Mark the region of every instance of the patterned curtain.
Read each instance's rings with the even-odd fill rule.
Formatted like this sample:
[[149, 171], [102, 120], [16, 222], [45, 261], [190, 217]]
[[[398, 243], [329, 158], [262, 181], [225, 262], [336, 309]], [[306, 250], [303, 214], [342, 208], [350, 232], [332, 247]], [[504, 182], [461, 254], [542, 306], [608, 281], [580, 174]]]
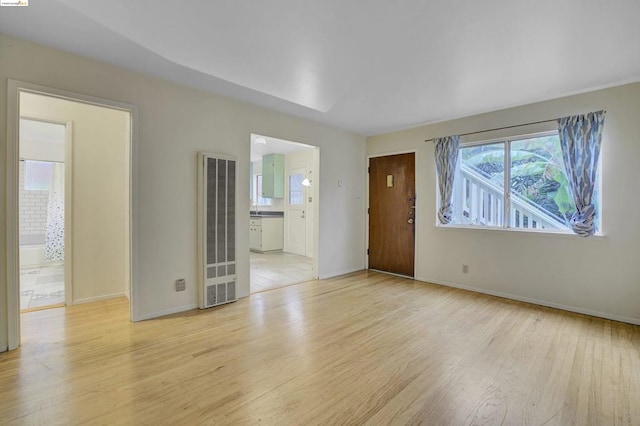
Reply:
[[64, 191], [65, 176], [63, 163], [54, 163], [47, 210], [47, 218], [45, 232], [45, 260], [52, 262], [60, 262], [64, 261], [64, 202], [65, 198]]
[[570, 224], [574, 232], [580, 236], [587, 237], [595, 233], [595, 223], [596, 211], [592, 201], [597, 175], [602, 133], [605, 115], [604, 110], [588, 114], [562, 118], [558, 119], [560, 141], [563, 159], [576, 209], [570, 220]]
[[435, 148], [435, 159], [440, 195], [440, 207], [438, 211], [438, 217], [441, 224], [449, 224], [453, 218], [452, 196], [454, 180], [458, 157], [459, 149], [459, 137], [455, 135], [441, 138], [434, 138]]

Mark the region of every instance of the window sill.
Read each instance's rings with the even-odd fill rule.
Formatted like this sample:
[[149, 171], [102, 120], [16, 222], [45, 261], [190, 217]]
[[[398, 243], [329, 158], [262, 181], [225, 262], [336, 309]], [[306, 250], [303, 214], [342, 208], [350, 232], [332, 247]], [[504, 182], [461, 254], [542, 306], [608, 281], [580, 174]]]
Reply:
[[606, 235], [602, 233], [597, 233], [587, 238], [578, 236], [578, 235], [570, 231], [556, 231], [515, 228], [504, 228], [470, 225], [446, 225], [436, 224], [436, 229], [456, 231], [469, 231], [492, 232], [502, 232], [518, 234], [525, 234], [543, 236], [549, 236], [553, 238], [563, 238], [587, 240], [602, 240], [606, 238]]

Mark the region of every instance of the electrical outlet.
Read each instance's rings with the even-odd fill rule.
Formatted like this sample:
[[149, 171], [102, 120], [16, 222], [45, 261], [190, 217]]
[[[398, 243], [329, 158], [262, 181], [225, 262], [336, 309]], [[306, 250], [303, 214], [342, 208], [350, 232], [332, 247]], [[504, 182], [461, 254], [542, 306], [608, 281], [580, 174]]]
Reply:
[[177, 279], [175, 283], [175, 290], [178, 291], [185, 291], [186, 289], [186, 280], [184, 279]]
[[467, 273], [469, 272], [469, 266], [465, 264], [463, 264], [462, 267], [462, 272], [466, 274]]

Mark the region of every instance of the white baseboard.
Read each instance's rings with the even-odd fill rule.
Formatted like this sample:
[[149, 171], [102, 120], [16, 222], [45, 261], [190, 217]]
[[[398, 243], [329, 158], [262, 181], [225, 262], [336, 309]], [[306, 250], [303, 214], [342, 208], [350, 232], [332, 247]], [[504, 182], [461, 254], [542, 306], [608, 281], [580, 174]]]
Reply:
[[88, 303], [105, 300], [123, 297], [127, 297], [126, 293], [122, 292], [123, 293], [117, 293], [99, 296], [87, 298], [80, 299], [76, 299], [72, 301], [72, 305], [75, 305]]
[[450, 287], [499, 297], [523, 302], [582, 314], [636, 325], [640, 325], [640, 319], [601, 312], [574, 306], [565, 305], [543, 300], [526, 297], [498, 291], [494, 291], [476, 287], [462, 285], [454, 283], [429, 279], [421, 277], [414, 278], [419, 281]]
[[332, 272], [329, 274], [321, 276], [320, 275], [318, 279], [327, 279], [336, 277], [356, 272], [363, 271], [365, 267], [357, 267], [353, 269], [351, 269], [351, 268], [340, 271]]
[[160, 311], [152, 312], [153, 313], [143, 314], [139, 315], [138, 321], [147, 320], [164, 316], [177, 313], [183, 312], [191, 310], [198, 308], [197, 302], [192, 304], [185, 305]]

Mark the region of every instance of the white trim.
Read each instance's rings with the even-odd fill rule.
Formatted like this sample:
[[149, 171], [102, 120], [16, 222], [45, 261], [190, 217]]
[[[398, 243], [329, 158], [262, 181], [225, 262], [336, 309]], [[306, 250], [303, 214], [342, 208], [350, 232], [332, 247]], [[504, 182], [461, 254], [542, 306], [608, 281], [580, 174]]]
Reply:
[[320, 187], [321, 183], [320, 166], [320, 147], [317, 146], [313, 146], [314, 150], [313, 157], [312, 170], [309, 171], [309, 175], [315, 172], [315, 176], [310, 176], [310, 179], [315, 180], [316, 184], [312, 186], [312, 195], [313, 221], [313, 264], [312, 277], [315, 281], [319, 279], [320, 246], [319, 241], [320, 230], [319, 226], [320, 220]]
[[9, 350], [17, 348], [20, 343], [19, 278], [18, 195], [18, 148], [19, 93], [26, 92], [129, 112], [131, 116], [130, 126], [131, 136], [128, 142], [131, 157], [130, 166], [130, 219], [129, 236], [131, 247], [130, 260], [131, 264], [130, 273], [131, 290], [130, 317], [132, 321], [139, 321], [138, 296], [138, 277], [137, 210], [138, 177], [137, 173], [138, 117], [138, 107], [134, 105], [20, 81], [8, 79], [7, 109], [6, 208], [6, 240], [5, 244], [7, 270], [6, 281], [8, 346]]
[[487, 232], [501, 232], [537, 235], [547, 237], [552, 236], [553, 238], [562, 237], [573, 239], [586, 240], [601, 240], [607, 238], [607, 234], [597, 233], [586, 238], [578, 235], [570, 231], [556, 230], [548, 230], [528, 228], [506, 228], [491, 226], [453, 224], [443, 225], [436, 222], [435, 229], [446, 230], [468, 231], [469, 230]]
[[19, 145], [18, 141], [19, 123], [19, 101], [18, 82], [8, 79], [7, 96], [7, 132], [6, 155], [6, 186], [5, 190], [6, 214], [4, 226], [5, 230], [6, 280], [6, 290], [7, 298], [6, 302], [8, 350], [15, 350], [20, 344], [20, 309], [19, 286], [20, 277], [19, 272], [19, 204], [18, 196], [19, 188]]
[[495, 291], [438, 280], [432, 280], [421, 277], [416, 279], [417, 281], [465, 290], [469, 291], [503, 298], [561, 310], [622, 322], [636, 325], [640, 325], [640, 318], [636, 318], [606, 313], [602, 312], [574, 306], [566, 305], [538, 299], [515, 295], [510, 293]]
[[[193, 304], [184, 305], [180, 307], [177, 307], [155, 312], [142, 315], [138, 318], [138, 321], [141, 321], [153, 319], [164, 316], [188, 311], [198, 309], [198, 303], [191, 303]], [[224, 306], [223, 304], [219, 306]]]
[[139, 307], [139, 274], [138, 261], [139, 257], [138, 246], [138, 222], [139, 218], [138, 211], [139, 209], [137, 196], [140, 192], [139, 187], [138, 146], [139, 134], [138, 129], [139, 111], [137, 105], [130, 105], [130, 135], [129, 152], [130, 156], [129, 167], [129, 241], [129, 247], [130, 251], [129, 256], [129, 285], [130, 319], [134, 322], [141, 321], [141, 317]]
[[77, 305], [95, 302], [123, 297], [127, 297], [125, 292], [119, 292], [121, 293], [116, 293], [98, 296], [80, 299], [77, 299], [73, 301], [73, 305]]
[[364, 270], [361, 268], [350, 268], [341, 271], [333, 272], [329, 275], [324, 275], [318, 278], [318, 280], [324, 280], [337, 277], [344, 275], [362, 271]]
[[364, 260], [365, 269], [369, 269], [369, 255], [366, 253], [369, 248], [369, 224], [370, 192], [369, 184], [370, 176], [369, 170], [370, 168], [370, 159], [375, 158], [414, 153], [414, 187], [415, 191], [414, 212], [414, 271], [413, 273], [415, 278], [417, 261], [419, 258], [419, 247], [418, 243], [420, 234], [420, 221], [418, 218], [420, 213], [418, 205], [418, 200], [421, 193], [418, 176], [419, 167], [418, 154], [418, 149], [414, 149], [386, 152], [367, 155], [365, 186], [365, 209], [365, 237]]

